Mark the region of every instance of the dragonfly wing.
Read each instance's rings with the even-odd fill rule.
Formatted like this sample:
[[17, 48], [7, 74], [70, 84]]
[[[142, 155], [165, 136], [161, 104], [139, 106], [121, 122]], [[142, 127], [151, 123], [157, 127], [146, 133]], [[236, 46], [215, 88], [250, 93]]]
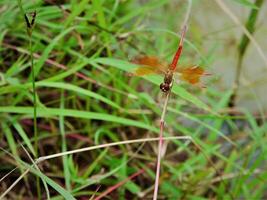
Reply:
[[178, 71], [181, 75], [182, 79], [186, 81], [191, 84], [196, 84], [200, 82], [200, 78], [205, 74], [203, 69], [198, 66], [192, 66], [194, 67], [190, 67], [183, 69], [179, 69]]
[[141, 57], [137, 57], [132, 60], [132, 62], [136, 64], [138, 64], [142, 65], [138, 68], [136, 70], [134, 74], [135, 75], [139, 76], [152, 74], [156, 74], [165, 73], [167, 68], [167, 64], [163, 62], [159, 59], [157, 57], [149, 56], [143, 56]]
[[148, 66], [143, 66], [139, 67], [135, 70], [134, 75], [138, 76], [142, 76], [147, 75], [158, 73], [159, 72], [155, 71], [155, 68]]

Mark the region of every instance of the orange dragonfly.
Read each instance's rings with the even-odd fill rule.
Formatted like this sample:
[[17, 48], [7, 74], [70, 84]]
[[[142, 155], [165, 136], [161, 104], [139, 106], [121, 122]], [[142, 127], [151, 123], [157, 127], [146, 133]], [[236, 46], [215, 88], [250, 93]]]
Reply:
[[[182, 52], [183, 45], [183, 41], [185, 36], [186, 30], [186, 26], [184, 26], [182, 30], [179, 45], [172, 62], [169, 66], [164, 62], [163, 62], [156, 57], [152, 56], [146, 56], [138, 57], [132, 60], [133, 63], [142, 65], [138, 67], [132, 75], [136, 76], [140, 76], [152, 74], [158, 73], [156, 74], [165, 74], [164, 78], [163, 83], [160, 84], [160, 89], [164, 92], [169, 92], [171, 89], [173, 82], [173, 77], [175, 72], [178, 72], [180, 75], [182, 80], [184, 80], [189, 83], [193, 85], [201, 83], [200, 82], [200, 78], [205, 75], [211, 75], [207, 73], [197, 65], [184, 68], [177, 67], [178, 62]], [[205, 86], [200, 86], [203, 87]]]

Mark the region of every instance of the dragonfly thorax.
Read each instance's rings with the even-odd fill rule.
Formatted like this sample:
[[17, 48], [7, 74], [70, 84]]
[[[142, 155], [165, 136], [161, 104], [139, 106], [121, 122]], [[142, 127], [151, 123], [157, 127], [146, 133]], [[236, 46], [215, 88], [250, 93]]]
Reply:
[[173, 71], [169, 70], [168, 70], [165, 75], [164, 80], [164, 82], [160, 84], [160, 88], [162, 91], [163, 92], [167, 92], [171, 89], [173, 80]]

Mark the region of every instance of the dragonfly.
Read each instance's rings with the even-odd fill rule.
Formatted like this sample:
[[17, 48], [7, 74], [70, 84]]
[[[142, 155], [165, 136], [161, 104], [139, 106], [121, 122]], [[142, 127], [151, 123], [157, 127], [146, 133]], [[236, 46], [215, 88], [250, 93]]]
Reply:
[[174, 80], [174, 73], [178, 72], [179, 76], [180, 74], [181, 79], [193, 85], [198, 85], [203, 88], [206, 87], [200, 83], [200, 79], [201, 77], [206, 75], [210, 75], [209, 73], [205, 72], [202, 68], [197, 65], [195, 65], [187, 67], [177, 67], [178, 62], [182, 52], [184, 39], [186, 31], [186, 26], [184, 26], [181, 32], [180, 40], [179, 43], [178, 48], [173, 58], [172, 63], [168, 65], [166, 62], [160, 60], [160, 59], [155, 56], [141, 56], [137, 57], [132, 60], [132, 63], [140, 65], [135, 71], [135, 72], [131, 74], [134, 76], [140, 76], [152, 74], [164, 74], [164, 78], [162, 83], [160, 84], [160, 88], [162, 92], [166, 93], [170, 91], [172, 87]]

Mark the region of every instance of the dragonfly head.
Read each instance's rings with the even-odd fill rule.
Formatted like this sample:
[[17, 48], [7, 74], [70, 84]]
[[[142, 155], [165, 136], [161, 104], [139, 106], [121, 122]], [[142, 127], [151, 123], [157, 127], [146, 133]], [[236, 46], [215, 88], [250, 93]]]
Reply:
[[163, 91], [161, 92], [166, 92], [170, 91], [171, 85], [172, 84], [164, 83], [166, 82], [160, 84], [160, 89]]

